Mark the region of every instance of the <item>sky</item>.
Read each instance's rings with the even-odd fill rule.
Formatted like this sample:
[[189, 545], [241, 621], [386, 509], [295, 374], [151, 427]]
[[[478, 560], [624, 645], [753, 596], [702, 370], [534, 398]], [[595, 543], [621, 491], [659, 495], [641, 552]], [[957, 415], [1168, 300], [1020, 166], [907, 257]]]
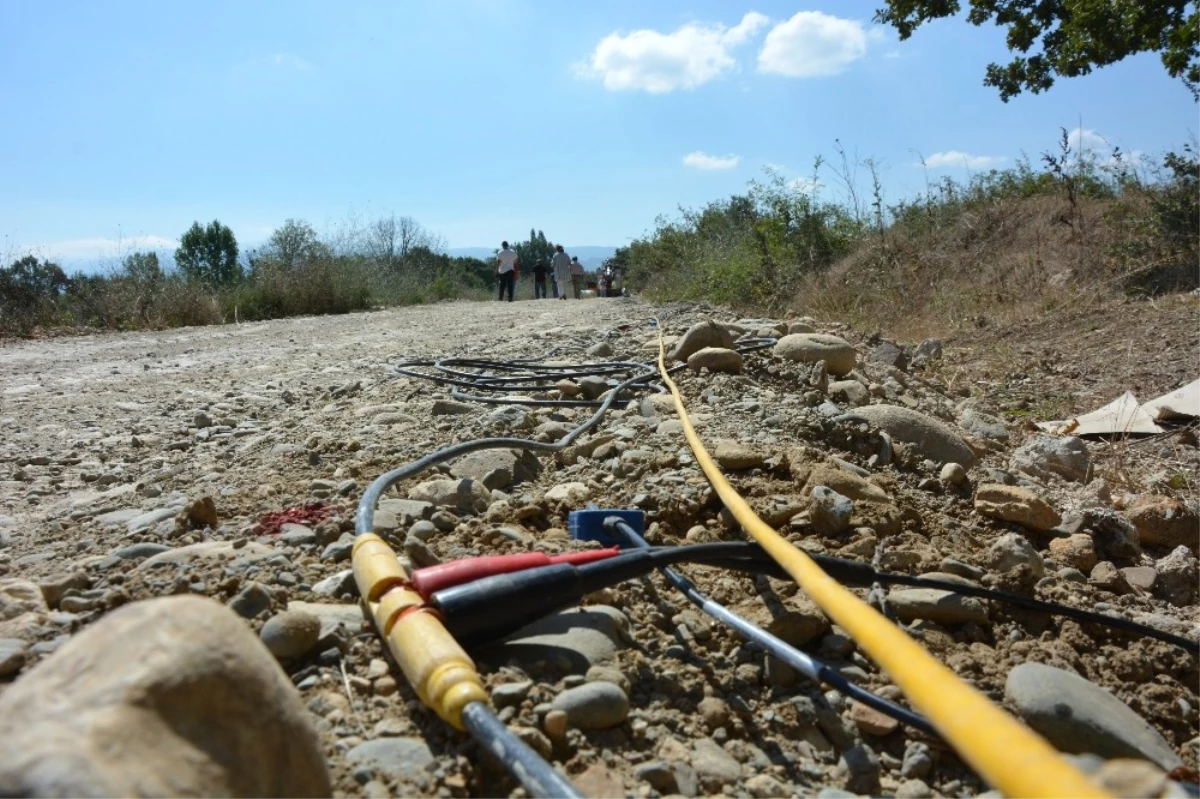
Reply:
[[[1155, 54], [1136, 56], [1081, 78], [1059, 80], [1049, 92], [1001, 101], [995, 89], [981, 85], [987, 63], [1008, 60], [1003, 30], [954, 19], [927, 24], [906, 42], [871, 21], [880, 0], [840, 2], [616, 0], [587, 4], [542, 0], [269, 0], [193, 3], [123, 0], [60, 3], [8, 0], [0, 4], [0, 28], [8, 32], [0, 57], [0, 260], [30, 252], [66, 263], [110, 262], [139, 249], [171, 250], [191, 222], [218, 219], [232, 228], [244, 250], [260, 244], [287, 218], [303, 219], [324, 233], [393, 213], [414, 218], [452, 247], [492, 246], [525, 238], [532, 227], [567, 245], [621, 245], [654, 229], [655, 218], [740, 193], [769, 166], [797, 182], [810, 178], [815, 156], [836, 162], [839, 143], [851, 157], [875, 159], [889, 202], [909, 196], [945, 175], [959, 178], [1054, 149], [1063, 127], [1082, 145], [1143, 155], [1147, 162], [1197, 136], [1198, 108], [1182, 83], [1169, 77]], [[828, 170], [821, 179], [831, 195], [837, 182]]]

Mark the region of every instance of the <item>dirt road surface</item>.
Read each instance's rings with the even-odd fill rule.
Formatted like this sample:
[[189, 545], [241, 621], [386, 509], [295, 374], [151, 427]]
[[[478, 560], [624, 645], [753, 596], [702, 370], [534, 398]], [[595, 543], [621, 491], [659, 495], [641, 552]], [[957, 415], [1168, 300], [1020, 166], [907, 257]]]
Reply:
[[[733, 334], [785, 333], [788, 320], [747, 320], [703, 306], [663, 307], [625, 300], [460, 302], [341, 316], [11, 343], [0, 349], [0, 641], [0, 698], [80, 632], [131, 601], [182, 593], [207, 596], [234, 609], [256, 635], [282, 611], [317, 615], [322, 628], [301, 654], [279, 658], [318, 736], [336, 796], [521, 796], [521, 789], [469, 741], [421, 707], [359, 613], [347, 574], [354, 506], [366, 485], [381, 473], [447, 443], [499, 432], [552, 440], [588, 415], [581, 409], [444, 408], [447, 388], [390, 373], [401, 360], [461, 356], [507, 359], [549, 356], [564, 361], [653, 360], [658, 326], [675, 336], [705, 318], [730, 323]], [[946, 573], [1087, 608], [1103, 608], [1195, 638], [1197, 629], [1195, 542], [1137, 503], [1174, 502], [1195, 521], [1194, 501], [1173, 474], [1196, 474], [1195, 439], [1185, 435], [1155, 444], [1151, 481], [1018, 472], [1012, 456], [1034, 434], [1023, 422], [1034, 400], [983, 368], [968, 382], [954, 369], [868, 363], [873, 344], [837, 325], [810, 320], [815, 330], [845, 336], [857, 349], [859, 369], [844, 381], [766, 352], [746, 356], [745, 374], [682, 373], [682, 387], [705, 439], [725, 442], [729, 474], [762, 515], [804, 546], [912, 574]], [[836, 795], [973, 796], [988, 789], [945, 745], [808, 682], [784, 664], [706, 620], [655, 577], [589, 596], [611, 619], [599, 634], [557, 642], [585, 663], [501, 649], [478, 656], [490, 689], [504, 686], [501, 718], [592, 795]], [[567, 511], [587, 503], [647, 509], [651, 542], [668, 544], [741, 539], [691, 460], [671, 409], [646, 399], [614, 412], [570, 459], [504, 454], [470, 465], [454, 464], [396, 487], [379, 526], [414, 563], [491, 553], [579, 548], [565, 533]], [[907, 625], [933, 653], [1006, 707], [1006, 678], [1015, 666], [1032, 660], [1078, 675], [1113, 694], [1154, 728], [1150, 757], [1165, 769], [1196, 766], [1198, 659], [1166, 644], [978, 602], [965, 617], [920, 619]], [[710, 594], [877, 692], [899, 699], [899, 690], [792, 585], [697, 567], [689, 571]], [[891, 461], [879, 461], [879, 430], [831, 416], [867, 402], [913, 407], [952, 426], [980, 458], [961, 485], [920, 448], [897, 440]], [[996, 482], [1030, 491], [1048, 504], [1061, 526], [1032, 530], [979, 509], [972, 492]], [[575, 688], [605, 682], [630, 702], [619, 718], [560, 727], [554, 708], [587, 701]], [[477, 507], [459, 497], [404, 505], [420, 480], [454, 477], [489, 481]], [[829, 483], [857, 496], [852, 524], [814, 527], [813, 486]], [[1138, 519], [1141, 544], [1122, 549], [1095, 531], [1091, 508]], [[989, 403], [987, 380], [996, 381], [1005, 408]], [[1112, 460], [1107, 445], [1091, 443], [1097, 462]], [[295, 524], [282, 528], [269, 522], [290, 509]], [[1055, 742], [1085, 752], [1094, 739]]]

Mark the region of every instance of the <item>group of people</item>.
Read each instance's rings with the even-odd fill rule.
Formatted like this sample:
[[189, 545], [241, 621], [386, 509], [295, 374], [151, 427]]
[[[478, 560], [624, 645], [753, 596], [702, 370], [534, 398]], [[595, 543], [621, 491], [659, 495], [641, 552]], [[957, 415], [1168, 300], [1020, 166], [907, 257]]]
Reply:
[[[584, 284], [585, 271], [577, 256], [569, 256], [565, 253], [563, 245], [557, 244], [549, 266], [539, 259], [532, 268], [534, 280], [535, 299], [548, 299], [547, 277], [551, 281], [554, 299], [568, 299], [568, 286], [574, 299], [580, 299]], [[498, 300], [504, 300], [506, 294], [509, 302], [513, 301], [515, 282], [519, 274], [518, 254], [504, 240], [495, 260], [499, 291]], [[598, 282], [598, 292], [600, 296], [606, 296], [615, 291], [617, 296], [622, 290], [620, 272], [607, 265]]]

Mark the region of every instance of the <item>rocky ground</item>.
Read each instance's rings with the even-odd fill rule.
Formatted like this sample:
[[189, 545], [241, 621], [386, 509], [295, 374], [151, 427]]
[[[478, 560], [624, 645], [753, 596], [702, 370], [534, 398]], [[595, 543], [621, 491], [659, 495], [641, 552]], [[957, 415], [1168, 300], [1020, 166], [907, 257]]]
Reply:
[[[1064, 410], [1063, 395], [1090, 409], [1119, 395], [1111, 348], [1120, 340], [1129, 361], [1145, 364], [1164, 343], [1119, 325], [1075, 354], [1020, 337], [896, 346], [819, 319], [745, 320], [718, 309], [618, 301], [456, 303], [326, 318], [13, 343], [0, 350], [0, 706], [15, 743], [0, 750], [0, 790], [79, 791], [68, 770], [120, 794], [230, 793], [458, 796], [524, 795], [507, 775], [418, 703], [357, 607], [348, 570], [354, 504], [378, 474], [450, 442], [503, 432], [553, 441], [587, 412], [449, 404], [445, 387], [389, 374], [401, 359], [468, 355], [501, 359], [547, 355], [573, 362], [653, 359], [660, 324], [672, 338], [707, 320], [706, 344], [727, 345], [742, 335], [788, 336], [772, 349], [740, 358], [705, 351], [678, 378], [699, 431], [758, 513], [801, 546], [912, 574], [936, 573], [1118, 615], [1197, 639], [1197, 442], [1193, 428], [1134, 443], [1042, 437], [1028, 423]], [[975, 796], [988, 790], [945, 744], [818, 687], [701, 615], [656, 576], [593, 594], [584, 607], [476, 654], [502, 719], [592, 795], [822, 795]], [[1197, 658], [1167, 644], [975, 600], [953, 602], [899, 588], [873, 596], [938, 658], [1070, 752], [1124, 795], [1186, 795], [1163, 774], [1194, 781], [1200, 730]], [[587, 503], [645, 509], [651, 543], [679, 544], [740, 538], [693, 462], [670, 405], [649, 396], [613, 412], [583, 443], [558, 456], [493, 452], [464, 459], [395, 487], [376, 514], [377, 527], [416, 565], [479, 554], [581, 548], [566, 535], [566, 513]], [[900, 700], [900, 692], [792, 583], [687, 567], [704, 591], [879, 693]], [[1195, 302], [1133, 311], [1153, 325], [1178, 318], [1171, 369], [1135, 371], [1143, 401], [1195, 378]]]

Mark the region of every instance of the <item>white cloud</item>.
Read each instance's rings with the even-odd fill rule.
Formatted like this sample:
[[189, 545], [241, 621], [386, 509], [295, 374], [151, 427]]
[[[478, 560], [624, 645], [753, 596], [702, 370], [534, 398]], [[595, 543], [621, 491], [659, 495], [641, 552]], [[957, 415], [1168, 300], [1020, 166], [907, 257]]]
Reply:
[[[1074, 153], [1081, 153], [1096, 157], [1099, 163], [1106, 166], [1115, 166], [1118, 160], [1113, 156], [1117, 146], [1106, 137], [1094, 130], [1078, 127], [1068, 133], [1068, 142]], [[1144, 152], [1140, 150], [1124, 151], [1122, 148], [1120, 161], [1127, 166], [1137, 166], [1143, 163]]]
[[1119, 164], [1125, 167], [1138, 167], [1144, 164], [1144, 151], [1140, 150], [1120, 151], [1120, 159], [1115, 156], [1117, 145], [1095, 130], [1078, 127], [1067, 133], [1068, 143], [1073, 153], [1072, 158], [1079, 154], [1095, 159], [1095, 163], [1105, 167], [1115, 167]]
[[309, 72], [314, 70], [312, 64], [296, 55], [290, 53], [282, 52], [273, 54], [270, 58], [271, 63], [278, 67], [288, 68], [303, 72]]
[[613, 33], [600, 41], [588, 60], [577, 69], [582, 77], [601, 78], [607, 90], [642, 90], [652, 94], [665, 93], [680, 89], [693, 89], [729, 71], [736, 69], [736, 62], [730, 54], [731, 49], [744, 43], [768, 22], [768, 18], [756, 12], [748, 12], [737, 26], [688, 24], [669, 34], [647, 29], [636, 30], [627, 34]]
[[1111, 148], [1107, 139], [1093, 130], [1078, 127], [1068, 133], [1068, 142], [1073, 151], [1085, 151], [1107, 150]]
[[740, 162], [742, 157], [737, 155], [719, 156], [710, 155], [700, 151], [695, 151], [683, 157], [683, 163], [687, 166], [702, 170], [725, 170], [735, 168]]
[[837, 74], [867, 53], [868, 35], [861, 22], [845, 19], [815, 11], [802, 11], [771, 29], [758, 56], [758, 71], [792, 77], [813, 77]]
[[924, 159], [924, 165], [932, 169], [958, 167], [965, 167], [971, 169], [980, 169], [994, 166], [1006, 160], [1004, 156], [993, 156], [973, 155], [955, 150], [936, 152]]

